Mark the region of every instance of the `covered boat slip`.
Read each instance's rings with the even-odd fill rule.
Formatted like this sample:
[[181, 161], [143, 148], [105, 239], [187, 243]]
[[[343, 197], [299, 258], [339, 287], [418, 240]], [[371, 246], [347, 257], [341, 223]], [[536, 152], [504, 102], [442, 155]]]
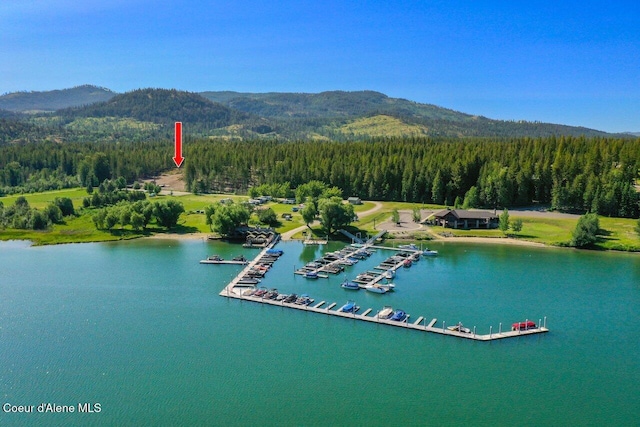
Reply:
[[[277, 243], [277, 239], [262, 250], [253, 261], [252, 261], [220, 292], [220, 296], [259, 303], [284, 307], [315, 313], [335, 316], [415, 330], [479, 341], [488, 341], [534, 334], [545, 333], [549, 331], [546, 327], [546, 318], [540, 320], [535, 328], [503, 331], [501, 324], [497, 331], [493, 331], [493, 327], [489, 327], [489, 334], [480, 335], [476, 333], [475, 325], [470, 333], [462, 332], [448, 329], [444, 322], [436, 325], [438, 319], [434, 318], [427, 324], [427, 318], [420, 316], [415, 322], [411, 323], [409, 313], [403, 321], [396, 321], [388, 319], [383, 319], [378, 316], [379, 311], [375, 311], [371, 308], [364, 310], [363, 314], [349, 313], [338, 311], [341, 306], [335, 302], [331, 303], [324, 309], [325, 300], [314, 306], [308, 305], [302, 305], [269, 299], [263, 296], [243, 295], [243, 290], [247, 288], [240, 281], [268, 252]], [[377, 247], [379, 249], [393, 249], [395, 248]], [[529, 324], [528, 318], [524, 323]]]

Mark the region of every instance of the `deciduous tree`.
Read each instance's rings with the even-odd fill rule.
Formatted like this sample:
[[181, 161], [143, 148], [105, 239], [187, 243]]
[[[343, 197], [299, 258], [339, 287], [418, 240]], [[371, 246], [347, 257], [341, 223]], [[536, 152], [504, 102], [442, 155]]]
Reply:
[[499, 217], [499, 227], [501, 231], [505, 234], [506, 234], [509, 229], [510, 225], [509, 214], [507, 209], [505, 208], [502, 213]]
[[599, 228], [599, 220], [597, 214], [589, 213], [580, 217], [572, 235], [571, 245], [580, 248], [588, 247], [594, 244], [597, 240], [597, 235]]

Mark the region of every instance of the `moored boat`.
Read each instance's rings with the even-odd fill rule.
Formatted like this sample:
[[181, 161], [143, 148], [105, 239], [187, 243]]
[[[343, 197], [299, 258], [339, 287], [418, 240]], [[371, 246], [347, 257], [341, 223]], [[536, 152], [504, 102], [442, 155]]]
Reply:
[[524, 321], [522, 322], [517, 322], [513, 324], [512, 325], [512, 330], [514, 331], [519, 330], [517, 331], [523, 330], [534, 329], [538, 326], [532, 321]]
[[427, 256], [427, 257], [431, 256], [431, 257], [439, 255], [437, 250], [431, 250], [427, 248], [428, 249], [423, 250], [422, 253], [423, 256]]
[[384, 306], [382, 310], [378, 313], [378, 317], [381, 319], [387, 319], [391, 317], [394, 313], [395, 312], [393, 308], [389, 306]]
[[309, 272], [306, 272], [304, 275], [305, 278], [308, 279], [318, 279], [319, 277], [317, 272], [313, 271]]
[[258, 289], [254, 287], [250, 287], [241, 292], [243, 296], [250, 296], [254, 294], [257, 290]]
[[390, 320], [398, 321], [402, 321], [406, 319], [407, 315], [405, 314], [407, 313], [402, 310], [396, 310], [390, 318]]
[[403, 267], [408, 268], [412, 266], [412, 261], [409, 259], [407, 259], [403, 261]]
[[471, 333], [472, 331], [468, 328], [464, 327], [462, 323], [460, 321], [458, 324], [451, 326], [448, 327], [449, 330], [464, 333]]
[[297, 300], [298, 296], [298, 295], [294, 293], [289, 295], [283, 300], [286, 303], [293, 303]]
[[359, 284], [345, 279], [345, 280], [341, 285], [341, 287], [346, 289], [353, 290], [358, 290], [360, 289]]
[[372, 284], [374, 285], [369, 285], [365, 286], [365, 290], [370, 292], [375, 293], [382, 294], [387, 292], [389, 290], [378, 284]]
[[304, 294], [302, 295], [296, 299], [295, 304], [300, 305], [308, 305], [312, 303], [313, 303], [314, 300], [309, 297], [308, 295]]
[[264, 297], [264, 296], [268, 291], [268, 289], [264, 287], [261, 287], [261, 288], [254, 292], [253, 295], [255, 297]]
[[365, 289], [366, 290], [370, 292], [382, 294], [390, 291], [394, 290], [395, 285], [393, 284], [383, 284], [377, 283], [375, 284], [366, 286]]
[[338, 311], [348, 313], [354, 313], [358, 311], [360, 307], [356, 305], [354, 301], [350, 300], [342, 306]]
[[278, 293], [277, 289], [273, 288], [266, 293], [265, 292], [264, 298], [267, 299], [276, 299], [279, 293]]
[[398, 248], [400, 249], [411, 250], [415, 251], [420, 249], [414, 244], [406, 244], [404, 245], [399, 245]]

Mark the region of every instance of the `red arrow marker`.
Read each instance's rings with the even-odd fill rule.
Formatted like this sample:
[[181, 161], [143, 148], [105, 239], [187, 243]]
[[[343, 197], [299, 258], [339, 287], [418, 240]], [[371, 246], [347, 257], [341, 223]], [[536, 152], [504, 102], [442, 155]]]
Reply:
[[184, 160], [184, 158], [182, 155], [182, 122], [175, 122], [175, 143], [174, 156], [173, 158], [174, 162], [179, 169]]

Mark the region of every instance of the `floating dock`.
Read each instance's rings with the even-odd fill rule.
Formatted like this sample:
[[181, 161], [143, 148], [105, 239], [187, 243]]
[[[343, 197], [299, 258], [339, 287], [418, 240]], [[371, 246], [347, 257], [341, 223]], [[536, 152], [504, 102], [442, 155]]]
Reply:
[[[278, 239], [265, 247], [254, 260], [249, 263], [220, 293], [221, 296], [294, 309], [310, 312], [347, 318], [373, 323], [382, 324], [402, 328], [479, 341], [488, 341], [544, 333], [549, 331], [546, 326], [546, 318], [539, 320], [536, 328], [531, 328], [526, 330], [502, 331], [502, 324], [495, 333], [491, 326], [489, 334], [480, 335], [476, 333], [475, 326], [470, 333], [449, 330], [443, 321], [439, 326], [435, 317], [427, 324], [427, 318], [420, 315], [414, 323], [409, 322], [409, 313], [403, 321], [395, 321], [388, 319], [380, 319], [377, 310], [374, 315], [368, 315], [374, 311], [369, 307], [362, 314], [339, 312], [341, 305], [336, 308], [338, 304], [334, 301], [324, 308], [326, 302], [322, 301], [315, 305], [302, 305], [269, 299], [263, 296], [243, 295], [243, 291], [248, 287], [241, 283], [243, 277], [266, 255], [268, 250], [277, 244]], [[383, 247], [375, 247], [379, 249], [398, 249]], [[393, 266], [397, 268], [403, 264], [399, 263]]]
[[212, 264], [233, 265], [246, 265], [250, 262], [246, 261], [234, 260], [213, 260], [205, 259], [200, 261], [200, 264]]

